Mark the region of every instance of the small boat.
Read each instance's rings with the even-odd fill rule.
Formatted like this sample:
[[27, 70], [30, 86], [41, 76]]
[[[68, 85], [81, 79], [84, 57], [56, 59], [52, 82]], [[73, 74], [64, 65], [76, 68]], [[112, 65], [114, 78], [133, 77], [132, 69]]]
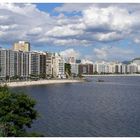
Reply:
[[104, 82], [104, 80], [100, 79], [99, 78], [97, 82]]

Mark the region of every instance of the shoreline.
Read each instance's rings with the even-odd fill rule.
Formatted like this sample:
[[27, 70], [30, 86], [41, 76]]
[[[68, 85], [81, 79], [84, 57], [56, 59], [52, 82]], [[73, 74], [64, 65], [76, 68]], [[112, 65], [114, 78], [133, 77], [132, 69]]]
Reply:
[[106, 77], [104, 76], [115, 76], [113, 77], [117, 76], [115, 77], [120, 76], [125, 76], [123, 77], [128, 76], [140, 76], [140, 74], [100, 74], [102, 75], [98, 74], [100, 75], [83, 75], [81, 76], [88, 77], [92, 77], [96, 76], [95, 77], [102, 76]]
[[31, 81], [26, 81], [12, 82], [3, 83], [0, 85], [5, 85], [5, 84], [9, 87], [19, 87], [28, 86], [37, 85], [41, 85], [56, 84], [71, 83], [85, 82], [84, 81], [84, 79], [78, 79], [80, 80], [72, 79], [64, 79], [66, 80], [62, 79], [64, 80], [60, 79], [62, 80], [45, 80]]

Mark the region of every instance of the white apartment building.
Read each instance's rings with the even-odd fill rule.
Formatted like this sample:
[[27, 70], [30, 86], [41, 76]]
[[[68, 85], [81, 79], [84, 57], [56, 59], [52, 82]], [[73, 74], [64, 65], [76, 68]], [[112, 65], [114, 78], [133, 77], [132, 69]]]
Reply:
[[109, 73], [115, 73], [115, 63], [112, 63], [108, 64], [109, 68]]
[[126, 65], [118, 62], [107, 62], [103, 61], [101, 62], [97, 62], [93, 65], [94, 69], [95, 72], [96, 70], [99, 74], [102, 73], [121, 73], [119, 74], [123, 73], [126, 73], [127, 72], [127, 68]]
[[54, 77], [61, 78], [65, 78], [66, 77], [65, 74], [65, 67], [64, 60], [58, 53], [54, 53], [52, 62], [53, 68], [52, 66], [53, 75]]
[[94, 68], [94, 70], [100, 74], [101, 73], [109, 73], [110, 69], [110, 68], [107, 62], [103, 61], [101, 62], [96, 62], [94, 66], [93, 64]]
[[127, 65], [126, 64], [122, 64], [122, 74], [126, 74], [127, 72]]
[[137, 64], [137, 72], [140, 72], [140, 58], [136, 58], [132, 60], [132, 62], [133, 64]]
[[132, 64], [128, 64], [127, 67], [127, 73], [132, 73], [130, 74], [138, 72], [138, 65], [134, 63], [130, 63]]
[[76, 64], [71, 64], [71, 73], [74, 74], [78, 75], [79, 71], [78, 70], [78, 65], [80, 64], [74, 63]]

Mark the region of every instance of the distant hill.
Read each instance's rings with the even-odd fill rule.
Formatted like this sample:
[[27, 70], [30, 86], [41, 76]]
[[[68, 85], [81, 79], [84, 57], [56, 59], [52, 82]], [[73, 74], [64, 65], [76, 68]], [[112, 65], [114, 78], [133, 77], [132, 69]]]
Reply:
[[130, 61], [124, 61], [121, 63], [126, 64], [130, 64], [132, 62]]
[[135, 58], [131, 61], [136, 60], [140, 60], [140, 58]]

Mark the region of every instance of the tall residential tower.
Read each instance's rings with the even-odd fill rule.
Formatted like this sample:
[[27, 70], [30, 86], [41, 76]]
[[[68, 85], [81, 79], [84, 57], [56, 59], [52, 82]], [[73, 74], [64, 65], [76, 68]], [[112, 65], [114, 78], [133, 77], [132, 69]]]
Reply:
[[28, 42], [22, 41], [18, 41], [20, 42], [14, 43], [13, 49], [14, 51], [18, 51], [29, 52], [30, 50], [30, 43]]

